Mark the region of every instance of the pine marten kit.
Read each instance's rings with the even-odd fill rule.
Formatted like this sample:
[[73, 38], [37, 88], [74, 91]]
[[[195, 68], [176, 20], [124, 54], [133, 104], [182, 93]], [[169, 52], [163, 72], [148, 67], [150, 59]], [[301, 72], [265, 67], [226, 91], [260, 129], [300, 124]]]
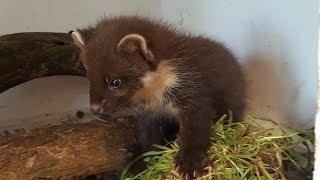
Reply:
[[235, 121], [242, 119], [245, 103], [245, 84], [242, 70], [233, 54], [222, 44], [204, 36], [198, 36], [179, 30], [168, 23], [143, 17], [131, 16], [122, 16], [118, 17], [106, 18], [99, 21], [96, 25], [78, 29], [71, 32], [74, 42], [80, 49], [80, 56], [86, 69], [86, 75], [90, 83], [90, 108], [92, 112], [107, 120], [116, 116], [123, 111], [129, 111], [137, 117], [132, 123], [136, 123], [138, 127], [136, 131], [137, 144], [133, 147], [128, 148], [137, 156], [146, 151], [151, 149], [153, 144], [163, 144], [168, 140], [174, 139], [177, 133], [180, 149], [175, 161], [176, 167], [181, 174], [190, 177], [196, 177], [205, 171], [205, 167], [209, 164], [207, 154], [210, 143], [210, 129], [211, 123], [222, 115], [231, 112]]

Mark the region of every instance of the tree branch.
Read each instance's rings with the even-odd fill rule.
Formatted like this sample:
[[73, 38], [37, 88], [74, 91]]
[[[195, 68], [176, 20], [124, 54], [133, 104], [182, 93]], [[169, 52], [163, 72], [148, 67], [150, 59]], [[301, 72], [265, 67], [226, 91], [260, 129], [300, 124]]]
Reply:
[[19, 33], [2, 36], [0, 36], [0, 93], [10, 88], [33, 79], [43, 77], [57, 75], [71, 75], [84, 76], [85, 74], [84, 68], [79, 60], [79, 49], [73, 44], [69, 35], [65, 33]]

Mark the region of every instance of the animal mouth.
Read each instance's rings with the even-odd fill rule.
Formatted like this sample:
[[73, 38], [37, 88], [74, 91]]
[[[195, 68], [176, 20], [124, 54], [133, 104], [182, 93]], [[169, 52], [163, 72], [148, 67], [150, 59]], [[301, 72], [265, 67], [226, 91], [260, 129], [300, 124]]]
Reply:
[[133, 116], [134, 116], [138, 113], [133, 109], [129, 108], [123, 108], [123, 109], [108, 113], [103, 112], [98, 115], [101, 119], [106, 120], [111, 120], [119, 118], [123, 118]]
[[111, 117], [107, 114], [96, 114], [96, 116], [105, 121], [107, 121], [111, 120]]

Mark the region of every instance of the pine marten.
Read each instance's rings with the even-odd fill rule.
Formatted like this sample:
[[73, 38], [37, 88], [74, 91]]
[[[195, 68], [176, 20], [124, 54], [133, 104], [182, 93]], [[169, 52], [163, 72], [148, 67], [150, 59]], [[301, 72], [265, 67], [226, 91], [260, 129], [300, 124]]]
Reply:
[[241, 120], [243, 115], [245, 92], [245, 84], [242, 70], [232, 53], [222, 44], [203, 36], [196, 36], [189, 33], [183, 32], [164, 22], [143, 17], [129, 16], [122, 16], [118, 17], [106, 18], [99, 21], [96, 25], [78, 29], [71, 33], [75, 44], [80, 48], [80, 57], [83, 61], [90, 84], [90, 108], [92, 112], [103, 115], [103, 117], [108, 118], [122, 111], [132, 110], [137, 116], [138, 132], [138, 142], [136, 147], [142, 152], [154, 145], [163, 142], [160, 125], [164, 130], [172, 128], [170, 123], [165, 124], [166, 120], [174, 125], [173, 121], [179, 124], [178, 140], [180, 149], [175, 161], [178, 170], [183, 176], [195, 177], [203, 172], [208, 163], [207, 151], [210, 144], [210, 124], [220, 116], [231, 110], [234, 120]]

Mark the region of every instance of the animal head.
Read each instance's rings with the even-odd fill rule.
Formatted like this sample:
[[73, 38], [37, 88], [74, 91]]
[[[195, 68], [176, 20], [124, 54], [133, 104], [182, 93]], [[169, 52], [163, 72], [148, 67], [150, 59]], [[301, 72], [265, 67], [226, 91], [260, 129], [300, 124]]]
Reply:
[[138, 109], [136, 107], [155, 108], [165, 101], [164, 95], [166, 91], [177, 83], [177, 78], [173, 69], [167, 61], [163, 61], [161, 58], [154, 55], [155, 45], [153, 41], [141, 33], [131, 32], [126, 29], [125, 31], [113, 24], [104, 23], [103, 25], [99, 24], [95, 27], [91, 27], [84, 29], [80, 29], [71, 33], [74, 43], [80, 48], [80, 57], [86, 69], [86, 74], [90, 84], [90, 108], [92, 112], [109, 116], [121, 116], [126, 112], [131, 112]]

